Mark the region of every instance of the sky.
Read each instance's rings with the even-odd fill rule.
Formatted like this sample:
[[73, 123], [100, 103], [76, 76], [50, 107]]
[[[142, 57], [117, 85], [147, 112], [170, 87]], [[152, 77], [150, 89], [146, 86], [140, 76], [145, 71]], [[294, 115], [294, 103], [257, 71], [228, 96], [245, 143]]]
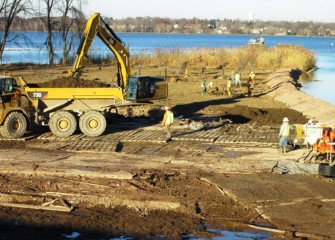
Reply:
[[95, 12], [99, 12], [103, 17], [111, 17], [115, 19], [142, 17], [180, 18], [217, 19], [222, 19], [226, 18], [231, 19], [249, 20], [252, 16], [255, 20], [268, 21], [266, 20], [281, 21], [294, 21], [335, 22], [335, 0], [87, 0], [86, 6], [83, 6], [85, 14], [88, 16]]

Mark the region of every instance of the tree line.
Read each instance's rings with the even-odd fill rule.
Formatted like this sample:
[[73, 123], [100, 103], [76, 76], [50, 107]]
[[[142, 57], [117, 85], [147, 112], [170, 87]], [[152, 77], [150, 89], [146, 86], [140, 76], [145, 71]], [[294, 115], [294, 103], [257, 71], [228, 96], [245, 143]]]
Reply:
[[47, 38], [44, 40], [47, 47], [49, 56], [49, 64], [53, 66], [54, 62], [53, 33], [60, 32], [62, 41], [62, 63], [66, 63], [71, 49], [73, 48], [73, 43], [76, 36], [73, 32], [81, 32], [85, 17], [82, 11], [82, 6], [86, 2], [82, 0], [0, 0], [0, 62], [2, 62], [3, 54], [7, 42], [15, 41], [19, 34], [14, 34], [10, 35], [11, 32], [20, 31], [29, 31], [33, 28], [47, 32]]
[[138, 17], [136, 18], [117, 19], [109, 18], [105, 18], [105, 21], [111, 25], [115, 31], [124, 32], [137, 32], [160, 33], [198, 33], [221, 34], [235, 34], [258, 35], [289, 35], [312, 36], [335, 36], [335, 23], [307, 22], [272, 21], [247, 21], [236, 19], [199, 19], [195, 18], [191, 19], [178, 19], [143, 17]]
[[[80, 35], [86, 23], [86, 19], [82, 11], [82, 6], [86, 4], [86, 0], [0, 0], [0, 62], [1, 62], [6, 43], [14, 41], [18, 34], [8, 34], [12, 32], [37, 31], [47, 32], [47, 37], [45, 40], [49, 55], [49, 65], [54, 64], [53, 34], [57, 32], [61, 34], [62, 44], [62, 64], [68, 63], [69, 54], [73, 47], [74, 39]], [[104, 17], [104, 21], [110, 25], [115, 32], [161, 33], [196, 33], [219, 34], [238, 34], [261, 35], [290, 35], [313, 36], [335, 36], [335, 23], [301, 22], [275, 21], [249, 21], [226, 19], [200, 19], [196, 18], [190, 19], [174, 19], [155, 17], [140, 17], [120, 19], [114, 19], [111, 17]]]

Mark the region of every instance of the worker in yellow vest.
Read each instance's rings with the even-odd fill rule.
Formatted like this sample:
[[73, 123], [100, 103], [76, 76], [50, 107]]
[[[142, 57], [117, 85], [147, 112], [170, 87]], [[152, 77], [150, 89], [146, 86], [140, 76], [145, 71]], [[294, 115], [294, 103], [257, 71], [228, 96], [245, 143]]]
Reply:
[[254, 72], [251, 71], [249, 75], [249, 79], [251, 80], [253, 85], [255, 84], [254, 81], [256, 76]]
[[171, 141], [172, 139], [171, 132], [171, 128], [170, 130], [172, 123], [173, 125], [174, 119], [174, 115], [170, 108], [167, 105], [165, 108], [165, 112], [162, 123], [162, 126], [165, 127], [166, 135], [166, 142]]
[[286, 148], [288, 144], [289, 136], [290, 132], [290, 128], [289, 121], [287, 117], [284, 117], [283, 121], [283, 125], [282, 123], [279, 134], [280, 139], [279, 141], [279, 145], [282, 149], [282, 151], [285, 155], [286, 151]]

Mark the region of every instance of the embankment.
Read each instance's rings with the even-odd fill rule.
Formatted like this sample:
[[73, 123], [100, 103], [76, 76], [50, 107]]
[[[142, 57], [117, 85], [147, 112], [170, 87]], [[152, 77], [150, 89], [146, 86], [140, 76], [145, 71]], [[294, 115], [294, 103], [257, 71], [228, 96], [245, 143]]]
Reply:
[[289, 108], [300, 112], [310, 119], [319, 121], [320, 123], [333, 124], [335, 123], [335, 105], [319, 99], [312, 97], [300, 90], [297, 86], [297, 82], [293, 80], [290, 74], [291, 69], [282, 69], [273, 73], [267, 78], [266, 83], [270, 88], [268, 95], [276, 100], [287, 104]]

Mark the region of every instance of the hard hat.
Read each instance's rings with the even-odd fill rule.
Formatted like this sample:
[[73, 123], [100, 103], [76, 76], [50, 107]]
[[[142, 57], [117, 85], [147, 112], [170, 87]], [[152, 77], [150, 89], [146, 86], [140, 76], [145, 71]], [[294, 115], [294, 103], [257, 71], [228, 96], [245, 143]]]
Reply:
[[284, 117], [283, 122], [289, 122], [289, 119], [286, 117]]
[[170, 109], [168, 105], [167, 107], [166, 105], [165, 110], [169, 110]]

